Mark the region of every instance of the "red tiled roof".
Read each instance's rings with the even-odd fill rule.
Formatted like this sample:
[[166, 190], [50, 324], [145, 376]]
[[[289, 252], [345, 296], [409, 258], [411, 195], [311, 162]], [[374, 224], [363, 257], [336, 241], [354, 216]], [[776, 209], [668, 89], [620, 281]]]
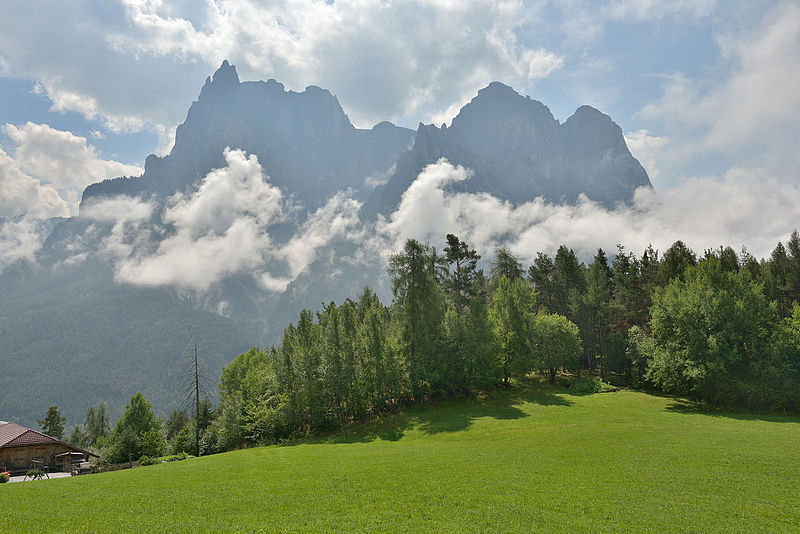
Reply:
[[16, 439], [29, 430], [29, 429], [15, 423], [4, 423], [0, 428], [0, 447], [6, 446], [10, 442]]
[[69, 449], [87, 453], [96, 456], [95, 454], [63, 442], [52, 437], [32, 429], [11, 422], [0, 424], [0, 448], [45, 444], [59, 444], [66, 445]]

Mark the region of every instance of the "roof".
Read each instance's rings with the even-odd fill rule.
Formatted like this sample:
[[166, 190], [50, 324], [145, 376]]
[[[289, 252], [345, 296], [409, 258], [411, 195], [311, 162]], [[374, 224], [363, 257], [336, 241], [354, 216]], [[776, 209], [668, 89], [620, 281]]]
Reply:
[[54, 444], [60, 444], [65, 446], [72, 450], [95, 456], [97, 455], [56, 439], [48, 435], [12, 422], [2, 422], [5, 424], [0, 424], [0, 449], [4, 448], [24, 446]]

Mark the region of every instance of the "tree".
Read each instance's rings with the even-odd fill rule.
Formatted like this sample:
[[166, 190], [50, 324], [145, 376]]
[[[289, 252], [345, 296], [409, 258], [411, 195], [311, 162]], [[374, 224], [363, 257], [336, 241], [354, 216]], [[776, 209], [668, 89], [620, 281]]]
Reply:
[[189, 422], [189, 418], [185, 410], [181, 409], [182, 410], [173, 409], [165, 424], [166, 436], [168, 440], [172, 440], [187, 424]]
[[88, 444], [88, 439], [82, 425], [76, 425], [73, 429], [67, 442], [78, 447], [86, 447]]
[[156, 418], [149, 403], [141, 392], [137, 392], [131, 399], [123, 415], [114, 427], [111, 440], [114, 445], [111, 456], [112, 462], [123, 462], [131, 458], [137, 459], [142, 456], [148, 456], [155, 457], [160, 455], [165, 445], [160, 434], [161, 420]]
[[697, 264], [696, 256], [692, 250], [682, 241], [678, 240], [669, 248], [664, 253], [660, 266], [660, 285], [665, 285], [674, 278], [683, 278], [683, 274], [688, 268]]
[[751, 279], [748, 273], [726, 271], [718, 258], [711, 257], [684, 271], [685, 281], [676, 276], [667, 287], [657, 290], [654, 294], [650, 325], [652, 342], [643, 344], [648, 360], [647, 379], [665, 391], [690, 395], [708, 404], [756, 407], [763, 404], [770, 388], [767, 371], [773, 366], [771, 337], [775, 326], [775, 306], [765, 296], [760, 285]]
[[574, 319], [578, 301], [581, 294], [585, 292], [586, 284], [584, 273], [585, 268], [579, 260], [573, 250], [561, 245], [558, 249], [554, 260], [553, 273], [553, 281], [554, 297], [551, 311]]
[[792, 309], [791, 303], [792, 293], [791, 281], [792, 271], [792, 261], [787, 253], [786, 247], [779, 241], [771, 254], [770, 259], [766, 266], [765, 278], [767, 294], [777, 303], [779, 313], [781, 317], [785, 317], [789, 315]]
[[496, 287], [502, 277], [506, 277], [512, 283], [518, 279], [522, 279], [523, 271], [522, 267], [516, 256], [512, 254], [509, 250], [503, 247], [495, 248], [495, 260], [491, 268], [491, 278], [492, 282]]
[[103, 440], [109, 436], [111, 431], [106, 410], [106, 406], [104, 402], [95, 407], [91, 407], [87, 408], [86, 417], [84, 423], [84, 428], [89, 446], [102, 446]]
[[532, 329], [532, 333], [534, 361], [539, 368], [548, 375], [550, 384], [554, 384], [557, 371], [561, 368], [573, 368], [577, 366], [579, 357], [581, 353], [581, 341], [578, 327], [564, 316], [557, 314], [538, 313], [535, 318]]
[[66, 422], [66, 418], [62, 416], [59, 410], [56, 406], [50, 406], [43, 420], [37, 420], [42, 432], [56, 439], [61, 440], [64, 438], [64, 426]]
[[529, 327], [535, 308], [535, 295], [532, 288], [521, 279], [517, 279], [513, 282], [503, 275], [499, 280], [497, 289], [493, 295], [490, 311], [490, 316], [496, 340], [502, 361], [502, 374], [504, 382], [508, 383], [511, 374], [523, 374], [531, 368], [529, 341]]
[[528, 273], [528, 280], [533, 286], [537, 292], [541, 305], [550, 312], [554, 311], [556, 299], [556, 292], [554, 278], [554, 264], [552, 258], [545, 254], [539, 252], [533, 263], [529, 268]]
[[407, 361], [412, 392], [415, 397], [426, 394], [443, 392], [443, 363], [441, 344], [444, 335], [443, 322], [446, 309], [440, 283], [443, 268], [442, 261], [434, 249], [410, 238], [405, 244], [403, 251], [390, 257], [388, 271], [392, 276], [393, 292], [398, 312], [401, 350]]
[[458, 313], [461, 314], [471, 298], [477, 293], [477, 284], [478, 278], [477, 261], [481, 258], [474, 249], [470, 249], [468, 245], [453, 234], [447, 234], [446, 238], [448, 243], [444, 250], [447, 263], [453, 266], [446, 281], [445, 286]]
[[788, 299], [792, 302], [800, 302], [800, 236], [796, 230], [792, 233], [787, 245], [789, 262], [788, 263], [787, 281], [789, 286]]
[[[603, 249], [598, 249], [591, 265], [586, 273], [586, 291], [581, 295], [582, 313], [579, 319], [583, 339], [585, 344], [589, 367], [595, 369], [597, 360], [601, 358], [602, 350], [608, 331], [608, 315], [611, 293], [611, 272]], [[601, 362], [604, 368], [606, 363]]]
[[800, 397], [797, 393], [800, 389], [800, 304], [795, 303], [791, 315], [785, 318], [779, 325], [776, 333], [775, 360], [773, 367], [774, 373], [772, 384], [775, 394], [773, 408], [778, 409], [790, 410], [796, 412], [800, 411]]

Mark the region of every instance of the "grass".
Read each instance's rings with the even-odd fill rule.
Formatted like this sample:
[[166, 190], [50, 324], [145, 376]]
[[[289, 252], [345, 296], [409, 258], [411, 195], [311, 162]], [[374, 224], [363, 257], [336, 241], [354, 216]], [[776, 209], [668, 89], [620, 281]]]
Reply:
[[117, 472], [57, 480], [0, 486], [0, 526], [12, 532], [310, 531], [409, 532], [421, 531], [706, 532], [797, 532], [800, 528], [800, 417], [706, 414], [684, 409], [675, 399], [630, 391], [576, 396], [564, 389], [528, 383], [481, 400], [453, 400], [434, 407], [410, 410], [338, 435], [281, 446], [258, 448]]

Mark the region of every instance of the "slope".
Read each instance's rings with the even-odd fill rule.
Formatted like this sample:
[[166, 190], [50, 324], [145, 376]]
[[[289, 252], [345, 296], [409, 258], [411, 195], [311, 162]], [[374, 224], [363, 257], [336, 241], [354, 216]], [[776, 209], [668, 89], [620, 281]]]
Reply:
[[[0, 487], [3, 494], [2, 522], [18, 531], [299, 531], [408, 531], [707, 532], [787, 532], [800, 523], [800, 454], [795, 445], [800, 433], [800, 418], [697, 413], [684, 410], [674, 399], [633, 392], [576, 396], [562, 389], [530, 384], [480, 400], [454, 400], [434, 407], [410, 410], [345, 434], [283, 446], [259, 448], [120, 472]], [[76, 521], [74, 507], [89, 511]], [[72, 506], [64, 507], [64, 495], [69, 493]]]

